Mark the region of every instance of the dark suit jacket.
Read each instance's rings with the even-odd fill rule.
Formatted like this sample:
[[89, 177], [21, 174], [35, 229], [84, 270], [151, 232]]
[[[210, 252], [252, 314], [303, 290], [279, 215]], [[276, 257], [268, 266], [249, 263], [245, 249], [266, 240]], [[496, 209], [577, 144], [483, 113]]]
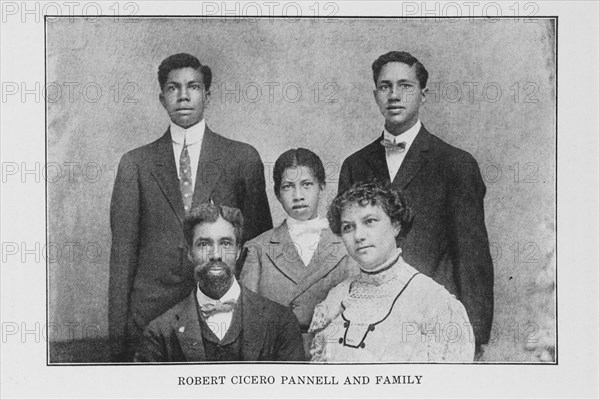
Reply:
[[[131, 358], [134, 344], [147, 324], [187, 296], [194, 286], [193, 267], [187, 256], [187, 248], [182, 226], [185, 215], [173, 151], [170, 130], [154, 142], [126, 153], [120, 161], [112, 196], [110, 217], [112, 236], [109, 283], [109, 328], [113, 357]], [[193, 199], [193, 206], [208, 202], [240, 208], [245, 218], [245, 238], [249, 239], [271, 228], [272, 222], [266, 194], [262, 160], [253, 146], [225, 138], [213, 132], [207, 126], [203, 138]]]
[[359, 266], [347, 253], [346, 249], [340, 238], [329, 229], [322, 230], [318, 246], [308, 266], [305, 266], [292, 241], [286, 222], [246, 243], [249, 250], [241, 275], [241, 282], [251, 290], [281, 304], [292, 308], [302, 327], [306, 330], [311, 322], [315, 306], [326, 298], [330, 289], [336, 286], [348, 277], [359, 273]]
[[[242, 361], [304, 361], [305, 359], [300, 330], [295, 317], [289, 309], [252, 292], [241, 285], [241, 294], [232, 318], [232, 325], [236, 321], [241, 324], [241, 343]], [[142, 342], [135, 356], [135, 361], [144, 362], [169, 362], [206, 361], [196, 297], [195, 290], [187, 298], [150, 323], [145, 330]], [[227, 339], [228, 331], [223, 340]]]
[[[400, 243], [405, 261], [443, 285], [464, 304], [474, 331], [477, 344], [486, 344], [489, 339], [493, 314], [493, 269], [484, 217], [484, 198], [486, 190], [476, 160], [468, 153], [444, 142], [422, 127], [411, 146], [393, 182], [394, 187], [402, 190], [415, 214], [412, 230]], [[344, 191], [356, 182], [375, 179], [384, 182], [390, 182], [384, 147], [380, 143], [382, 137], [347, 158], [342, 165], [339, 183], [339, 192]]]

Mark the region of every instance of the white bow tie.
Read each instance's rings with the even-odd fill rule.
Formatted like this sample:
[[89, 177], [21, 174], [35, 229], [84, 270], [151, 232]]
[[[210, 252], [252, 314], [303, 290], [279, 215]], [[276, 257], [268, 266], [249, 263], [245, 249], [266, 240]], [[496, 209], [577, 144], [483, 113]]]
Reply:
[[320, 233], [320, 231], [329, 227], [327, 219], [323, 219], [317, 218], [312, 220], [304, 221], [299, 221], [289, 218], [287, 219], [289, 231], [295, 235], [299, 236], [304, 234], [313, 233]]

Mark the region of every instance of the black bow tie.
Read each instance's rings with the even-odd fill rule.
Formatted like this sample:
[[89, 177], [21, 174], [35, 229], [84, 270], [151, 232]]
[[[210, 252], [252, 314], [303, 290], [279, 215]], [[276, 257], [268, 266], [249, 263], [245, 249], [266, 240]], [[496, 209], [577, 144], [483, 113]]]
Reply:
[[401, 152], [405, 150], [406, 146], [406, 142], [401, 142], [395, 143], [387, 139], [383, 139], [380, 143], [387, 149]]

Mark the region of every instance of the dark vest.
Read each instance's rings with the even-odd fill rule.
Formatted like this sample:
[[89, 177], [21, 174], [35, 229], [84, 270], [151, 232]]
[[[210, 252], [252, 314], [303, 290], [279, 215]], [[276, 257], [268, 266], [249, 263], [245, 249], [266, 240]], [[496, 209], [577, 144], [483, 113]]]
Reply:
[[241, 293], [240, 297], [233, 313], [231, 323], [229, 329], [221, 341], [210, 328], [204, 319], [197, 304], [198, 318], [200, 322], [200, 326], [205, 354], [206, 361], [242, 361], [242, 350], [241, 346], [242, 340], [242, 310]]

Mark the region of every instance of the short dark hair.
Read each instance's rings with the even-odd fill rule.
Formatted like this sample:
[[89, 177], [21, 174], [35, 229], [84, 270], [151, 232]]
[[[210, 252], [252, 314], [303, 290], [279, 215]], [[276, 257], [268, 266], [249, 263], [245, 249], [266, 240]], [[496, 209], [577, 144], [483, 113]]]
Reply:
[[415, 64], [415, 72], [421, 89], [426, 88], [428, 77], [428, 72], [422, 63], [408, 52], [398, 51], [393, 51], [382, 55], [373, 62], [372, 66], [374, 83], [377, 87], [377, 80], [384, 65], [391, 62], [401, 62], [411, 67]]
[[345, 191], [337, 195], [330, 205], [328, 211], [327, 216], [331, 230], [337, 235], [341, 235], [341, 215], [343, 210], [353, 205], [359, 205], [364, 207], [368, 205], [379, 205], [390, 218], [392, 224], [400, 226], [400, 232], [398, 238], [406, 236], [412, 227], [413, 217], [412, 210], [408, 207], [405, 197], [399, 190], [392, 188], [390, 184], [383, 183], [378, 181], [371, 181], [369, 182], [358, 182]]
[[295, 149], [291, 149], [281, 154], [275, 162], [273, 174], [274, 186], [274, 190], [277, 197], [279, 197], [279, 191], [284, 172], [288, 168], [299, 167], [304, 166], [308, 168], [321, 185], [325, 185], [325, 172], [323, 164], [320, 158], [313, 152], [304, 148], [299, 148]]
[[236, 208], [206, 203], [193, 208], [186, 217], [183, 224], [184, 235], [188, 245], [191, 248], [193, 244], [194, 232], [197, 225], [208, 222], [209, 223], [214, 223], [221, 217], [226, 221], [232, 224], [234, 228], [236, 241], [236, 245], [240, 247], [242, 239], [244, 218], [241, 211]]
[[210, 91], [210, 88], [212, 80], [212, 73], [209, 67], [201, 64], [199, 60], [194, 56], [187, 53], [178, 53], [168, 57], [162, 61], [158, 69], [158, 79], [161, 91], [163, 90], [164, 86], [167, 81], [169, 73], [173, 70], [191, 67], [202, 74], [204, 87], [207, 92]]

